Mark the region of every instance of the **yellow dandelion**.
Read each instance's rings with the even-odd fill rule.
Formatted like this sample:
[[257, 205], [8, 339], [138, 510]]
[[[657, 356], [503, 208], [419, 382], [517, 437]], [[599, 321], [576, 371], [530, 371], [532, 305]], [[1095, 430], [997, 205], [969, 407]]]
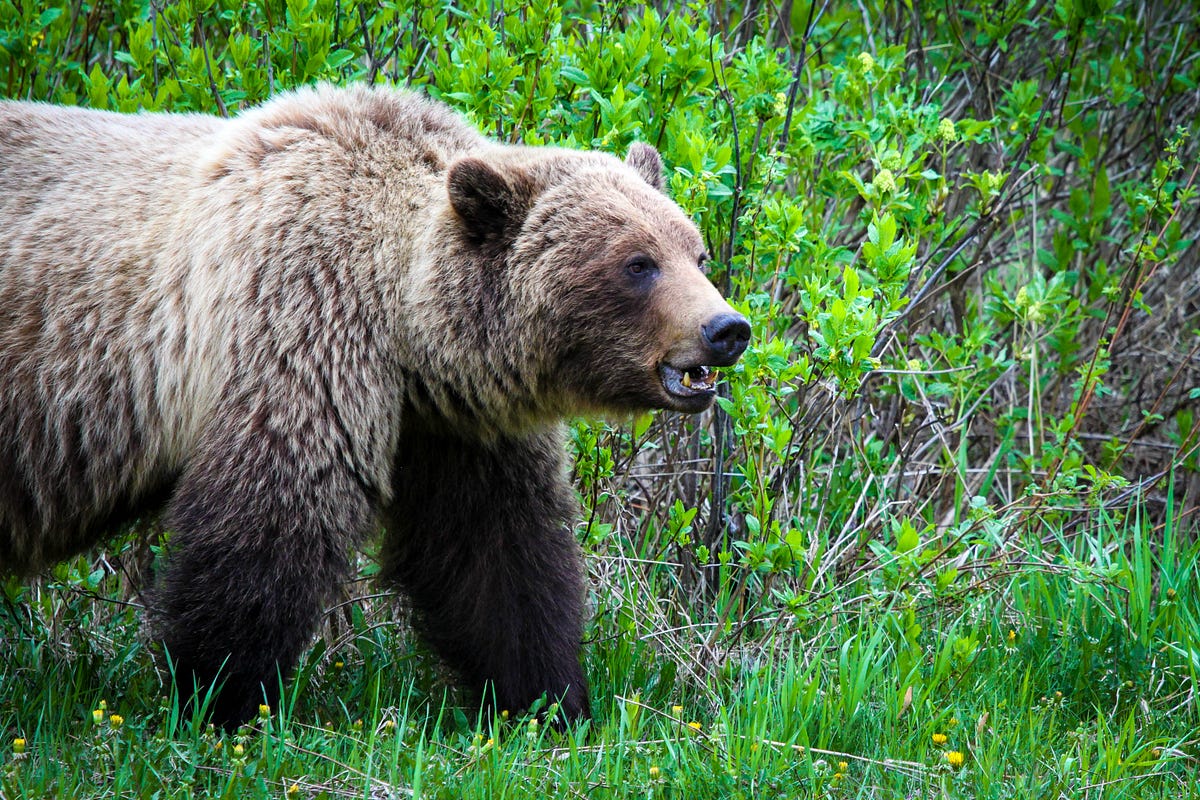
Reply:
[[336, 661], [333, 665], [334, 669], [339, 671], [344, 669], [344, 661]]
[[700, 731], [702, 728], [702, 724], [698, 721], [692, 721], [688, 723], [688, 727], [696, 731]]
[[651, 780], [658, 780], [661, 775], [661, 769], [657, 766], [651, 766], [649, 769], [649, 776]]
[[965, 757], [963, 753], [959, 751], [950, 751], [945, 753], [945, 760], [950, 766], [956, 769], [962, 767], [965, 761]]
[[503, 709], [500, 716], [502, 720], [508, 720], [510, 715], [509, 709]]
[[1172, 601], [1176, 599], [1177, 593], [1174, 588], [1168, 588], [1165, 593], [1168, 600]]
[[1017, 637], [1016, 630], [1010, 630], [1007, 635], [1007, 642], [1010, 646], [1015, 644]]
[[942, 745], [946, 744], [948, 740], [948, 736], [946, 734], [938, 733], [933, 733], [932, 736], [932, 740], [935, 745]]
[[847, 772], [849, 767], [848, 762], [844, 761], [839, 761], [837, 766], [838, 772], [845, 773]]
[[114, 728], [118, 728], [122, 726], [123, 722], [123, 717], [118, 714], [112, 714], [109, 718], [110, 725]]
[[674, 716], [680, 716], [683, 711], [683, 705], [673, 705], [671, 710]]
[[959, 725], [959, 720], [955, 717], [951, 717], [948, 722], [948, 726], [953, 727]]
[[290, 798], [294, 798], [299, 796], [300, 792], [300, 788], [297, 784], [293, 783], [287, 790], [287, 796]]
[[98, 708], [92, 711], [92, 717], [94, 724], [99, 725], [103, 722], [105, 715], [104, 708]]
[[361, 718], [355, 720], [352, 727], [356, 731], [361, 731], [363, 727], [363, 722]]
[[240, 744], [236, 744], [233, 749], [232, 752], [235, 757], [242, 757], [244, 754], [244, 747]]
[[271, 714], [271, 710], [269, 704], [260, 704], [258, 707], [258, 715], [261, 720], [265, 720], [269, 718]]
[[223, 745], [223, 740], [216, 740], [212, 745], [212, 749], [215, 751], [222, 749]]
[[26, 752], [26, 740], [23, 738], [15, 738], [12, 744], [13, 754], [20, 755]]
[[105, 711], [107, 710], [107, 703], [105, 699], [101, 699], [98, 704], [98, 708]]
[[383, 722], [382, 727], [384, 732], [391, 733], [395, 731], [396, 725], [395, 721], [388, 719]]
[[834, 773], [832, 777], [833, 782], [838, 782], [845, 778], [845, 774], [839, 771]]

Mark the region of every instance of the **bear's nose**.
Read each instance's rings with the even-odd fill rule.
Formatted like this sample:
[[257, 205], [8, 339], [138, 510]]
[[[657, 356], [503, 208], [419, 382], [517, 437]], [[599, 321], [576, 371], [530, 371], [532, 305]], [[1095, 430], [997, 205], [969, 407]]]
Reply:
[[723, 313], [701, 326], [703, 337], [708, 346], [716, 353], [729, 359], [731, 364], [737, 360], [747, 347], [752, 332], [747, 320], [739, 314], [731, 313]]

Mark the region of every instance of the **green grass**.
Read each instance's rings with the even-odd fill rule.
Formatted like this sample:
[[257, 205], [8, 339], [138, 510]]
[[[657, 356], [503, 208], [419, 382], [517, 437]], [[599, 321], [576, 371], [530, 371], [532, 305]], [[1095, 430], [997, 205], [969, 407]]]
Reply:
[[[864, 590], [868, 577], [841, 587], [807, 620], [758, 621], [771, 633], [720, 636], [717, 653], [702, 652], [709, 629], [662, 630], [648, 614], [625, 627], [603, 617], [593, 626], [586, 656], [598, 713], [593, 725], [564, 735], [524, 717], [481, 730], [474, 712], [440, 681], [435, 665], [390, 621], [392, 604], [368, 599], [343, 617], [311, 654], [287, 694], [289, 705], [235, 736], [218, 734], [191, 720], [181, 720], [149, 652], [139, 643], [135, 611], [101, 598], [123, 583], [116, 575], [101, 579], [93, 596], [69, 585], [45, 587], [0, 617], [6, 657], [0, 668], [0, 730], [7, 732], [0, 787], [4, 797], [514, 797], [1036, 797], [1143, 798], [1192, 796], [1200, 732], [1195, 693], [1200, 663], [1196, 540], [1138, 521], [1135, 507], [1123, 522], [1109, 517], [1069, 534], [1047, 527], [1033, 531], [1045, 545], [1012, 548], [1009, 562], [994, 562], [967, 591], [911, 602]], [[642, 573], [669, 583], [678, 568], [661, 562]], [[23, 755], [10, 752], [17, 737], [26, 740]], [[633, 583], [602, 590], [636, 593]], [[950, 753], [962, 753], [961, 767], [950, 764]]]

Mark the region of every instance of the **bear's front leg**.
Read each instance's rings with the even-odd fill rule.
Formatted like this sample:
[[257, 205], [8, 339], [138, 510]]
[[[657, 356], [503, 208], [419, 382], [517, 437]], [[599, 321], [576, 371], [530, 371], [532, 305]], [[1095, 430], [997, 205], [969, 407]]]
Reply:
[[209, 689], [219, 688], [210, 707], [210, 718], [229, 729], [254, 717], [260, 703], [277, 704], [280, 682], [310, 642], [326, 603], [347, 571], [348, 551], [371, 525], [374, 512], [362, 485], [339, 452], [337, 436], [316, 426], [260, 411], [212, 431], [179, 482], [169, 508], [167, 521], [171, 535], [167, 569], [155, 597], [156, 630], [174, 663], [180, 696], [187, 699], [194, 683], [200, 700]]
[[561, 434], [558, 429], [521, 439], [505, 438], [485, 444], [449, 435], [409, 434], [402, 438], [394, 476], [394, 502], [386, 511], [387, 532], [383, 554], [384, 577], [394, 581], [412, 598], [424, 637], [450, 666], [496, 710], [520, 711], [544, 694], [572, 721], [591, 717], [586, 682], [579, 660], [584, 612], [583, 566], [579, 547], [570, 528], [575, 503], [567, 479]]

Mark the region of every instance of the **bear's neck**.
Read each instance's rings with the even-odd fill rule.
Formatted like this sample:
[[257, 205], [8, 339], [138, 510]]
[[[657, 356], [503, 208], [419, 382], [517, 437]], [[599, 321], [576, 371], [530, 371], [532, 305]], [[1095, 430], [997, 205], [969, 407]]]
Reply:
[[548, 393], [545, 378], [539, 374], [539, 346], [546, 348], [536, 315], [514, 299], [503, 254], [488, 256], [445, 225], [435, 224], [427, 235], [441, 239], [436, 246], [420, 247], [418, 253], [441, 253], [437, 258], [417, 257], [404, 287], [401, 318], [403, 327], [396, 339], [400, 351], [399, 368], [406, 413], [415, 414], [433, 428], [442, 426], [487, 437], [519, 434], [555, 425], [562, 417], [560, 398]]

